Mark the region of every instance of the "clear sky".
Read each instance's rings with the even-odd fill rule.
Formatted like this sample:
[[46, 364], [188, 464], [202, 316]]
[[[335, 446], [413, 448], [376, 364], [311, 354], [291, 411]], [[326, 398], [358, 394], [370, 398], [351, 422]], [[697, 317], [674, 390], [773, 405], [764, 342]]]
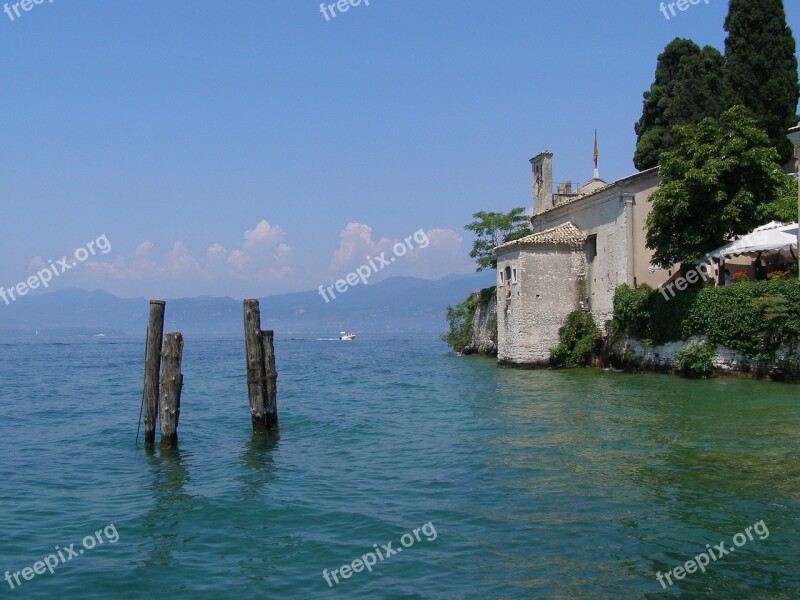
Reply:
[[[584, 181], [591, 177], [594, 128], [599, 130], [601, 177], [610, 181], [633, 173], [634, 124], [641, 114], [642, 94], [652, 82], [657, 54], [676, 36], [723, 49], [727, 1], [703, 1], [667, 21], [655, 0], [498, 0], [372, 0], [326, 21], [316, 0], [112, 0], [45, 0], [13, 20], [0, 12], [0, 54], [2, 61], [0, 159], [0, 284], [8, 289], [45, 266], [104, 234], [112, 249], [56, 277], [49, 288], [103, 289], [119, 295], [160, 297], [201, 295], [260, 296], [325, 286], [421, 228], [430, 243], [398, 259], [373, 279], [401, 274], [431, 278], [473, 270], [468, 254], [472, 239], [462, 229], [475, 211], [530, 207], [530, 157], [547, 148], [554, 152], [554, 180]], [[785, 2], [790, 26], [800, 33], [800, 2]]]

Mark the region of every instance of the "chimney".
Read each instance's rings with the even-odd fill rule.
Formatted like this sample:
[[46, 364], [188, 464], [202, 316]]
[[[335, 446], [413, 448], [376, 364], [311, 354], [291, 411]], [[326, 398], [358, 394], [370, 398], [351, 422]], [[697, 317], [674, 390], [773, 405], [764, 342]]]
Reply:
[[550, 151], [545, 151], [536, 156], [531, 159], [533, 184], [532, 186], [533, 194], [533, 215], [541, 212], [553, 206], [552, 180], [552, 159], [553, 155]]

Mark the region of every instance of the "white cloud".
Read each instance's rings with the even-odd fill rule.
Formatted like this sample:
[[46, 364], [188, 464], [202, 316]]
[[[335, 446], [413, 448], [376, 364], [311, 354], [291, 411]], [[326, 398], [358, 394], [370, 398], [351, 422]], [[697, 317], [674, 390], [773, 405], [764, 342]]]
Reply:
[[[83, 263], [73, 271], [70, 285], [101, 287], [115, 293], [126, 295], [144, 294], [159, 297], [211, 294], [257, 297], [269, 293], [315, 288], [321, 284], [327, 285], [368, 263], [370, 257], [376, 265], [381, 263], [375, 259], [383, 253], [387, 260], [395, 259], [372, 277], [369, 282], [375, 283], [388, 277], [407, 276], [435, 279], [453, 273], [461, 273], [474, 270], [463, 237], [454, 230], [442, 228], [412, 231], [400, 238], [376, 235], [372, 226], [357, 222], [350, 222], [340, 231], [339, 240], [328, 261], [317, 268], [297, 267], [293, 250], [287, 242], [285, 233], [281, 227], [262, 219], [251, 229], [246, 229], [234, 243], [213, 242], [197, 254], [181, 239], [166, 248], [158, 247], [150, 240], [141, 241], [130, 254], [115, 252], [106, 256], [97, 256]], [[32, 257], [31, 270], [46, 265], [42, 257]], [[403, 256], [395, 256], [394, 247], [404, 246]]]
[[341, 231], [339, 244], [330, 261], [329, 268], [330, 273], [336, 273], [364, 263], [367, 257], [390, 249], [393, 241], [387, 238], [382, 238], [376, 242], [372, 240], [372, 228], [367, 225], [355, 222], [351, 222]]
[[243, 248], [250, 248], [260, 246], [264, 246], [271, 247], [275, 246], [284, 240], [284, 231], [278, 226], [271, 226], [267, 220], [261, 220], [253, 230], [248, 230], [244, 232], [244, 240], [242, 244]]
[[[367, 262], [369, 257], [374, 257], [384, 253], [387, 260], [396, 259], [390, 266], [386, 267], [374, 276], [374, 281], [393, 276], [413, 276], [431, 279], [442, 277], [452, 273], [460, 273], [474, 269], [466, 251], [463, 246], [463, 237], [453, 230], [437, 228], [426, 231], [420, 229], [400, 239], [385, 237], [374, 240], [372, 226], [351, 221], [340, 233], [339, 243], [329, 262], [329, 273], [335, 277], [341, 277]], [[406, 251], [403, 256], [395, 257], [393, 248], [397, 245], [403, 245]]]
[[[176, 241], [168, 252], [161, 259], [156, 256], [154, 243], [147, 241], [140, 242], [131, 255], [117, 255], [103, 261], [87, 261], [85, 265], [88, 273], [118, 282], [146, 282], [160, 294], [177, 293], [208, 293], [209, 282], [217, 290], [231, 288], [227, 293], [235, 294], [237, 290], [243, 290], [242, 295], [263, 293], [272, 282], [283, 279], [294, 271], [289, 263], [293, 251], [285, 241], [285, 234], [279, 226], [270, 224], [267, 220], [262, 220], [252, 229], [245, 230], [240, 241], [230, 250], [217, 241], [206, 249], [205, 257], [195, 258], [183, 241]], [[33, 261], [41, 262], [41, 258], [35, 256]]]

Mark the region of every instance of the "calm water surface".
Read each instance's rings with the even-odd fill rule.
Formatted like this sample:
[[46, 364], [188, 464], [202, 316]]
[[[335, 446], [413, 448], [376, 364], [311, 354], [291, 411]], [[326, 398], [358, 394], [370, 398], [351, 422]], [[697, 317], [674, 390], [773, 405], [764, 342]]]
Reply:
[[[261, 438], [251, 436], [241, 340], [186, 339], [179, 450], [148, 452], [134, 445], [141, 395], [143, 340], [136, 338], [0, 340], [0, 573], [22, 571], [59, 547], [83, 548], [83, 538], [113, 522], [118, 537], [14, 588], [0, 580], [0, 596], [11, 598], [476, 598], [800, 598], [800, 387], [725, 379], [703, 381], [591, 371], [550, 372], [497, 369], [492, 361], [450, 356], [439, 341], [364, 337], [353, 343], [278, 338], [280, 435]], [[762, 520], [770, 536], [749, 542], [664, 591], [654, 576], [686, 561]], [[331, 588], [321, 576], [385, 544], [400, 547], [401, 536], [430, 521], [435, 532], [376, 565], [372, 572], [356, 573]]]

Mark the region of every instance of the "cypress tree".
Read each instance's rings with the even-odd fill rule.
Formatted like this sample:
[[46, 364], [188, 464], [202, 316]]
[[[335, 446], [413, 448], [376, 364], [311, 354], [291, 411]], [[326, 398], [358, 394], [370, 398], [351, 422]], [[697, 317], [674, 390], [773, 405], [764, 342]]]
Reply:
[[790, 160], [793, 153], [792, 145], [787, 138], [787, 129], [795, 125], [797, 121], [797, 109], [800, 90], [798, 83], [798, 63], [795, 53], [795, 41], [791, 29], [787, 26], [783, 0], [731, 0], [725, 26], [728, 36], [725, 43], [727, 89], [729, 96], [728, 105], [740, 104], [749, 109], [778, 151], [782, 165]]
[[635, 128], [637, 136], [637, 145], [634, 157], [634, 163], [637, 169], [642, 170], [657, 166], [663, 153], [674, 149], [673, 127], [677, 125], [696, 125], [707, 117], [718, 118], [725, 109], [724, 74], [724, 59], [720, 52], [709, 46], [702, 49], [692, 40], [677, 38], [666, 46], [662, 54], [658, 57], [654, 82], [649, 91], [644, 93], [643, 114]]

